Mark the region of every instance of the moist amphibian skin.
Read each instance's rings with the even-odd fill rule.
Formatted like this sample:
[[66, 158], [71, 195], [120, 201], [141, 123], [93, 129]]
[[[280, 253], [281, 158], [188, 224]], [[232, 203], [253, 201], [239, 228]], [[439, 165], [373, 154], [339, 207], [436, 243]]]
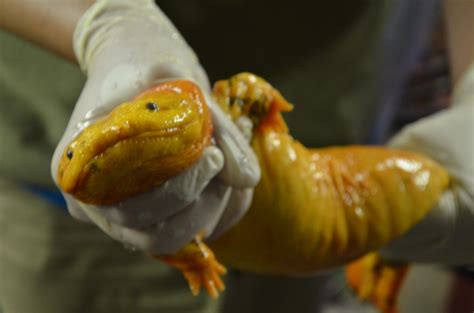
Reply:
[[[449, 180], [447, 172], [435, 162], [418, 154], [379, 147], [355, 146], [308, 149], [291, 136], [281, 113], [293, 108], [277, 90], [261, 78], [249, 73], [242, 73], [214, 84], [214, 98], [232, 120], [236, 121], [242, 116], [248, 117], [253, 123], [252, 147], [260, 162], [262, 177], [255, 190], [252, 205], [240, 222], [215, 241], [204, 243], [199, 236], [175, 255], [156, 257], [182, 270], [194, 294], [203, 286], [214, 297], [225, 288], [219, 277], [226, 269], [218, 262], [245, 271], [288, 275], [313, 273], [348, 263], [382, 247], [408, 230], [425, 216], [435, 205], [444, 189], [448, 188]], [[205, 146], [209, 144], [212, 126], [204, 100], [197, 87], [188, 82], [178, 81], [164, 84], [115, 109], [110, 116], [87, 129], [65, 150], [59, 171], [61, 187], [85, 202], [94, 203], [113, 203], [136, 193], [148, 190], [183, 170], [197, 159]], [[386, 284], [378, 298], [379, 308], [385, 312], [395, 312], [393, 296], [397, 291], [406, 269], [402, 267], [391, 272], [389, 276], [374, 276], [374, 270], [382, 261], [370, 253], [367, 258], [353, 265], [349, 277], [351, 283], [356, 289], [362, 285], [365, 291], [359, 294], [369, 300], [378, 280]], [[114, 185], [124, 177], [133, 177], [133, 186], [122, 188]], [[180, 86], [178, 94], [173, 92], [175, 85]], [[360, 279], [372, 275], [368, 280]]]
[[[249, 112], [264, 112], [253, 117], [260, 122], [255, 125], [251, 144], [260, 162], [262, 178], [255, 190], [253, 202], [248, 212], [239, 223], [215, 242], [209, 244], [224, 263], [246, 270], [270, 273], [301, 273], [312, 272], [342, 264], [383, 246], [406, 231], [423, 217], [436, 203], [441, 193], [448, 185], [449, 179], [445, 170], [430, 159], [414, 153], [380, 147], [357, 146], [332, 147], [317, 149], [308, 149], [292, 138], [280, 112], [291, 110], [292, 106], [273, 88], [261, 78], [244, 72], [226, 81], [216, 82], [214, 89], [215, 97], [233, 119], [238, 119], [239, 115]], [[251, 105], [260, 105], [264, 109], [252, 110]], [[263, 104], [253, 98], [265, 98], [267, 102]], [[234, 105], [244, 109], [235, 109]], [[242, 99], [241, 103], [234, 99]]]
[[352, 146], [309, 149], [291, 137], [280, 112], [289, 111], [293, 108], [278, 91], [260, 77], [247, 73], [232, 76], [229, 80], [217, 82], [214, 87], [215, 98], [232, 119], [237, 120], [240, 115], [248, 115], [254, 123], [254, 131], [251, 144], [260, 162], [262, 178], [255, 190], [252, 204], [248, 212], [238, 224], [216, 241], [208, 244], [219, 260], [228, 266], [254, 272], [284, 274], [299, 274], [312, 273], [352, 262], [346, 269], [349, 286], [354, 288], [360, 298], [371, 301], [384, 313], [397, 313], [397, 295], [408, 269], [406, 264], [385, 263], [376, 253], [372, 253], [407, 231], [424, 217], [436, 204], [442, 193], [449, 185], [449, 175], [440, 165], [421, 155], [382, 147]]

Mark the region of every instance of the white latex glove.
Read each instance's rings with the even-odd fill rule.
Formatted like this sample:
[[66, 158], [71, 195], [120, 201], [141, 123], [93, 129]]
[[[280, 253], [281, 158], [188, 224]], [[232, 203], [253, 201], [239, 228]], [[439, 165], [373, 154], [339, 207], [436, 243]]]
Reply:
[[143, 250], [158, 254], [172, 253], [188, 242], [202, 229], [208, 237], [215, 229], [220, 232], [225, 231], [244, 214], [251, 201], [253, 189], [260, 177], [258, 162], [245, 137], [208, 96], [210, 90], [207, 78], [194, 53], [168, 19], [151, 0], [99, 0], [89, 8], [77, 25], [74, 36], [74, 50], [81, 67], [88, 74], [88, 79], [77, 103], [66, 130], [55, 152], [52, 163], [52, 176], [56, 180], [60, 157], [65, 148], [84, 128], [111, 111], [115, 106], [132, 98], [161, 81], [179, 78], [192, 80], [200, 86], [205, 94], [213, 117], [215, 146], [207, 148], [198, 162], [189, 169], [150, 192], [136, 196], [114, 206], [96, 206], [84, 204], [65, 193], [69, 211], [74, 217], [86, 221], [92, 221], [113, 238]]
[[451, 107], [439, 113], [421, 120], [403, 129], [389, 144], [394, 147], [420, 152], [432, 158], [446, 168], [452, 180], [450, 188], [443, 194], [437, 206], [418, 224], [407, 233], [382, 250], [382, 256], [388, 259], [422, 262], [436, 262], [453, 265], [474, 265], [474, 66], [472, 66], [455, 90]]

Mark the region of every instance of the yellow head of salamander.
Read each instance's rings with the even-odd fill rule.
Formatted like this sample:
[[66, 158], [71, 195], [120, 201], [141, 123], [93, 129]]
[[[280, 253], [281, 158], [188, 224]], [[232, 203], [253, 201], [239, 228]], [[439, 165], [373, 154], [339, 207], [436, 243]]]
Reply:
[[121, 104], [105, 117], [87, 128], [66, 147], [60, 161], [57, 180], [61, 188], [86, 203], [107, 205], [115, 203], [157, 186], [192, 165], [199, 157], [206, 146], [210, 143], [212, 130], [211, 118], [204, 98], [198, 86], [189, 81], [180, 80], [161, 84], [143, 93], [132, 101]]

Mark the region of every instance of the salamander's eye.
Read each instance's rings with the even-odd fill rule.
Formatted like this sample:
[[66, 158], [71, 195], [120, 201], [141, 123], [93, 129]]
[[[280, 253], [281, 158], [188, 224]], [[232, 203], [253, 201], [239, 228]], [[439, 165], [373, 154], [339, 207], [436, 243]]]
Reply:
[[73, 151], [69, 149], [66, 154], [67, 157], [70, 161], [72, 159], [73, 155]]
[[146, 108], [151, 111], [157, 111], [158, 109], [158, 107], [156, 103], [152, 102], [148, 102], [146, 105]]

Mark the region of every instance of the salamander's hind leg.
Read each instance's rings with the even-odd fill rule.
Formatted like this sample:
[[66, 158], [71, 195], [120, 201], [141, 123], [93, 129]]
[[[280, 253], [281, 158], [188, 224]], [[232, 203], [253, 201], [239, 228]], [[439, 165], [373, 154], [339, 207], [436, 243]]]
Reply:
[[397, 303], [399, 294], [404, 280], [408, 271], [409, 266], [405, 264], [390, 264], [386, 263], [375, 253], [371, 253], [350, 264], [346, 267], [346, 278], [349, 285], [361, 300], [370, 301], [383, 313], [398, 313]]
[[170, 265], [179, 269], [183, 274], [188, 282], [191, 290], [194, 295], [198, 295], [202, 286], [205, 288], [210, 296], [214, 298], [218, 298], [219, 292], [225, 291], [225, 286], [220, 276], [226, 273], [226, 268], [218, 262], [213, 253], [203, 242], [200, 236], [196, 236], [195, 239], [173, 255], [159, 256], [154, 256], [154, 258], [158, 259]]

